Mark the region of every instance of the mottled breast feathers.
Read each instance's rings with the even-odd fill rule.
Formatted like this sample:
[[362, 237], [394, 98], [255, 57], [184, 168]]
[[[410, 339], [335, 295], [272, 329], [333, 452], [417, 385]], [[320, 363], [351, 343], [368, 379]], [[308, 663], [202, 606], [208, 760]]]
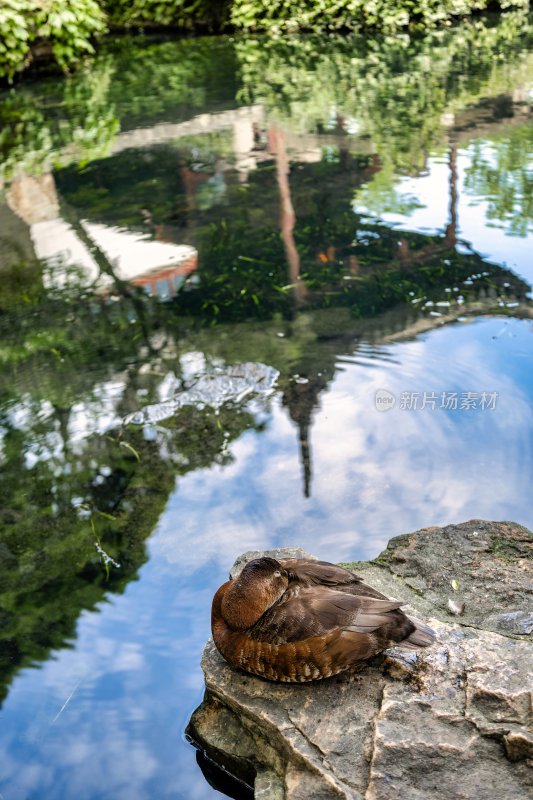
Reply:
[[328, 677], [348, 669], [361, 667], [365, 661], [392, 644], [413, 648], [424, 647], [433, 643], [434, 635], [430, 628], [408, 617], [400, 610], [402, 602], [389, 599], [364, 583], [350, 571], [325, 562], [294, 559], [278, 560], [266, 557], [248, 562], [238, 577], [224, 584], [214, 596], [212, 611], [212, 631], [216, 646], [229, 663], [236, 667], [268, 679], [285, 682], [302, 682]]

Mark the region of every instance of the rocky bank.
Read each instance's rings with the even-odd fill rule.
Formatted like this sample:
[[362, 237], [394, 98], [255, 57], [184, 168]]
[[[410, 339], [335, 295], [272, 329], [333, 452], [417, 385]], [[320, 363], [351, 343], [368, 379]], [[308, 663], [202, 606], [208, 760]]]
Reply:
[[[378, 590], [406, 602], [405, 610], [426, 619], [437, 632], [437, 644], [420, 652], [390, 649], [361, 672], [305, 685], [276, 685], [231, 669], [209, 640], [202, 659], [206, 688], [204, 701], [191, 717], [188, 734], [209, 757], [250, 786], [260, 800], [397, 800], [398, 796], [408, 800], [522, 800], [533, 793], [533, 742], [532, 719], [533, 669], [533, 534], [517, 524], [474, 520], [458, 525], [425, 529], [392, 539], [383, 553], [373, 561], [347, 565]], [[234, 572], [260, 553], [247, 553], [236, 562]], [[269, 553], [290, 556], [310, 554], [288, 549]]]

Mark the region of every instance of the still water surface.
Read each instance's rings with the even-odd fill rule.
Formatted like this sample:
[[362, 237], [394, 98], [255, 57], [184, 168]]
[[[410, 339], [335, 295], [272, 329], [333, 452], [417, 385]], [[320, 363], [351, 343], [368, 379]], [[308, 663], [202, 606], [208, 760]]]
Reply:
[[405, 36], [382, 40], [297, 38], [273, 42], [250, 39], [119, 40], [78, 75], [65, 79], [43, 76], [0, 94], [1, 191], [0, 196], [0, 575], [0, 792], [3, 800], [207, 798], [218, 794], [203, 777], [183, 733], [191, 712], [202, 698], [201, 651], [209, 632], [209, 602], [237, 555], [245, 550], [297, 545], [333, 561], [372, 558], [396, 533], [478, 517], [533, 523], [530, 499], [533, 466], [532, 241], [533, 129], [530, 119], [533, 67], [530, 27], [510, 16], [413, 39]]

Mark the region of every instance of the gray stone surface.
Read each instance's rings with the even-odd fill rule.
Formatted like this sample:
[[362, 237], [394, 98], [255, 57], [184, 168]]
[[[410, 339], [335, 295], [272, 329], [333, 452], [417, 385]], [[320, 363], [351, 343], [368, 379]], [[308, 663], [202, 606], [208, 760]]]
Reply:
[[[465, 523], [438, 528], [429, 528], [391, 539], [386, 549], [376, 560], [406, 585], [419, 594], [434, 607], [436, 615], [445, 620], [454, 618], [448, 607], [449, 598], [466, 605], [460, 622], [494, 631], [526, 635], [533, 630], [533, 535], [525, 528], [515, 523], [472, 520]], [[452, 582], [456, 582], [457, 589], [453, 589]]]
[[[209, 640], [202, 659], [206, 685], [205, 700], [192, 717], [189, 733], [211, 756], [251, 785], [255, 781], [255, 796], [264, 800], [397, 800], [398, 796], [409, 800], [522, 800], [533, 792], [533, 734], [532, 730], [533, 648], [530, 620], [532, 608], [531, 552], [532, 534], [514, 524], [473, 521], [462, 525], [428, 529], [394, 539], [375, 562], [354, 564], [354, 571], [382, 592], [407, 600], [407, 610], [429, 622], [438, 634], [434, 647], [415, 652], [394, 648], [357, 673], [305, 685], [273, 684], [230, 668]], [[446, 608], [449, 597], [466, 604], [463, 616], [455, 616]], [[240, 558], [241, 566], [257, 552]], [[280, 557], [296, 554], [276, 551]]]

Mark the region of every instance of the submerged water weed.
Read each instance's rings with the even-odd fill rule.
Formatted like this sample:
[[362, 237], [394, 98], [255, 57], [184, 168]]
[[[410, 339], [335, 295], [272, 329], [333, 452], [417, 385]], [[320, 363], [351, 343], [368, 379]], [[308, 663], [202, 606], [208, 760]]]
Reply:
[[95, 508], [82, 503], [76, 507], [88, 515], [92, 533], [96, 539], [94, 545], [102, 560], [104, 566], [107, 582], [109, 579], [110, 573], [109, 566], [110, 564], [119, 570], [121, 565], [110, 556], [103, 548], [101, 542], [101, 537], [98, 532], [95, 520], [95, 517], [100, 517], [103, 519], [115, 522], [116, 518], [112, 515]]
[[139, 462], [141, 461], [141, 457], [139, 453], [130, 443], [119, 438], [114, 438], [110, 436], [105, 437], [110, 441], [126, 449], [133, 454], [137, 461]]

